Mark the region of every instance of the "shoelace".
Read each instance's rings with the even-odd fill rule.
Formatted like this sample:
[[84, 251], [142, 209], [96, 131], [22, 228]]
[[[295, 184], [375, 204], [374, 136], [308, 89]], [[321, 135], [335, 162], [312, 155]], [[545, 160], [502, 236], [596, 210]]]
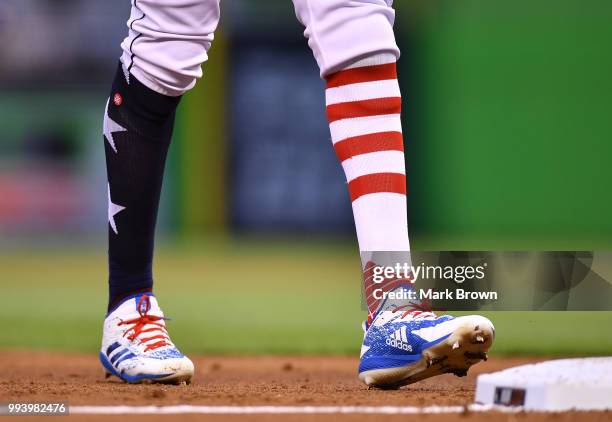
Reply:
[[[143, 295], [140, 299], [138, 306], [140, 317], [128, 320], [122, 321], [118, 324], [119, 326], [133, 324], [133, 326], [129, 327], [123, 334], [128, 340], [133, 341], [138, 338], [142, 333], [155, 332], [159, 331], [161, 334], [154, 335], [150, 337], [139, 339], [139, 344], [147, 343], [152, 340], [159, 340], [151, 344], [147, 344], [144, 350], [145, 352], [159, 348], [170, 344], [167, 330], [165, 324], [155, 321], [164, 321], [166, 318], [147, 314], [149, 306], [142, 301], [149, 301], [148, 296]], [[152, 327], [144, 329], [146, 325], [152, 325]], [[143, 304], [146, 305], [143, 312]]]
[[436, 316], [433, 312], [417, 309], [419, 308], [423, 309], [420, 304], [415, 303], [411, 303], [411, 304], [399, 306], [393, 309], [392, 312], [394, 313], [403, 309], [410, 307], [410, 309], [406, 309], [400, 317], [402, 319], [408, 316], [412, 318], [436, 318]]

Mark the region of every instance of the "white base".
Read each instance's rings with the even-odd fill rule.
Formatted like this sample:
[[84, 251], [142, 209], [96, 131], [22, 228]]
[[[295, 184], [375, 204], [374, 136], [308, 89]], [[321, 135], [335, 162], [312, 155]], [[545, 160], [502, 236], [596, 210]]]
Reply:
[[603, 357], [599, 358], [560, 359], [510, 368], [499, 372], [481, 375], [477, 377], [476, 403], [491, 405], [522, 406], [526, 410], [544, 411], [587, 410], [601, 410], [612, 409], [612, 357]]

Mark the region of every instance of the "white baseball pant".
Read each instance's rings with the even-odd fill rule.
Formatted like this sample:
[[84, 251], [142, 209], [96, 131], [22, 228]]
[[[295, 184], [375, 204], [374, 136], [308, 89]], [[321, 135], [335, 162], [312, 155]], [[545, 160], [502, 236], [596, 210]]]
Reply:
[[[122, 43], [123, 53], [121, 59], [125, 71], [131, 73], [140, 81], [151, 89], [165, 95], [178, 96], [191, 89], [202, 74], [201, 65], [208, 59], [207, 52], [211, 46], [220, 16], [219, 0], [132, 0], [132, 11], [128, 23], [129, 33]], [[293, 0], [297, 17], [305, 27], [304, 34], [319, 66], [322, 77], [346, 67], [363, 58], [378, 54], [390, 54], [399, 59], [399, 51], [393, 34], [394, 12], [391, 6], [392, 0]]]

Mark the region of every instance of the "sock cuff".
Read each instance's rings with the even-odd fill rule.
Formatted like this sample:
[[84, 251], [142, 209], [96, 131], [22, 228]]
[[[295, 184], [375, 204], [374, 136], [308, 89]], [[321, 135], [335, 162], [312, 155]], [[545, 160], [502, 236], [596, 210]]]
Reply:
[[151, 138], [157, 139], [169, 142], [173, 126], [176, 109], [180, 101], [181, 96], [167, 96], [154, 91], [143, 84], [132, 74], [125, 72], [120, 61], [115, 74], [109, 101], [109, 108], [114, 108], [120, 114], [131, 130]]
[[395, 55], [385, 54], [374, 55], [358, 60], [351, 64], [346, 66], [342, 69], [326, 76], [327, 89], [351, 84], [376, 81], [397, 79], [396, 62]]
[[152, 115], [165, 116], [174, 111], [180, 102], [181, 96], [170, 96], [164, 95], [152, 90], [139, 81], [134, 75], [125, 72], [121, 63], [119, 61], [114, 80], [113, 88], [123, 93], [123, 99], [131, 101], [143, 108], [148, 113]]
[[111, 259], [109, 259], [109, 286], [112, 297], [120, 296], [126, 293], [141, 291], [152, 288], [153, 284], [152, 263], [147, 263], [144, 268], [138, 271], [130, 271], [125, 269], [125, 266], [119, 265]]

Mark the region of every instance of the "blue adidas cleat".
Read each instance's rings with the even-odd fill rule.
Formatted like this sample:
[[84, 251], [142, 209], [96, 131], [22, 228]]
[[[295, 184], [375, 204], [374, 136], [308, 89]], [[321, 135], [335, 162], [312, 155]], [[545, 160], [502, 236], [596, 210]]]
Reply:
[[107, 377], [113, 375], [129, 383], [190, 383], [194, 372], [194, 366], [191, 360], [178, 351], [170, 339], [165, 324], [165, 319], [155, 297], [151, 294], [140, 294], [126, 299], [118, 306], [108, 314], [104, 322], [102, 345], [99, 358], [106, 371]]
[[362, 347], [359, 371], [359, 377], [367, 386], [388, 389], [393, 389], [444, 373], [450, 373], [460, 376], [465, 376], [469, 368], [474, 364], [487, 359], [487, 352], [491, 346], [495, 335], [494, 325], [487, 318], [476, 315], [457, 317], [446, 315], [438, 317], [430, 312], [397, 310], [380, 312], [369, 327], [363, 326], [366, 330]]

